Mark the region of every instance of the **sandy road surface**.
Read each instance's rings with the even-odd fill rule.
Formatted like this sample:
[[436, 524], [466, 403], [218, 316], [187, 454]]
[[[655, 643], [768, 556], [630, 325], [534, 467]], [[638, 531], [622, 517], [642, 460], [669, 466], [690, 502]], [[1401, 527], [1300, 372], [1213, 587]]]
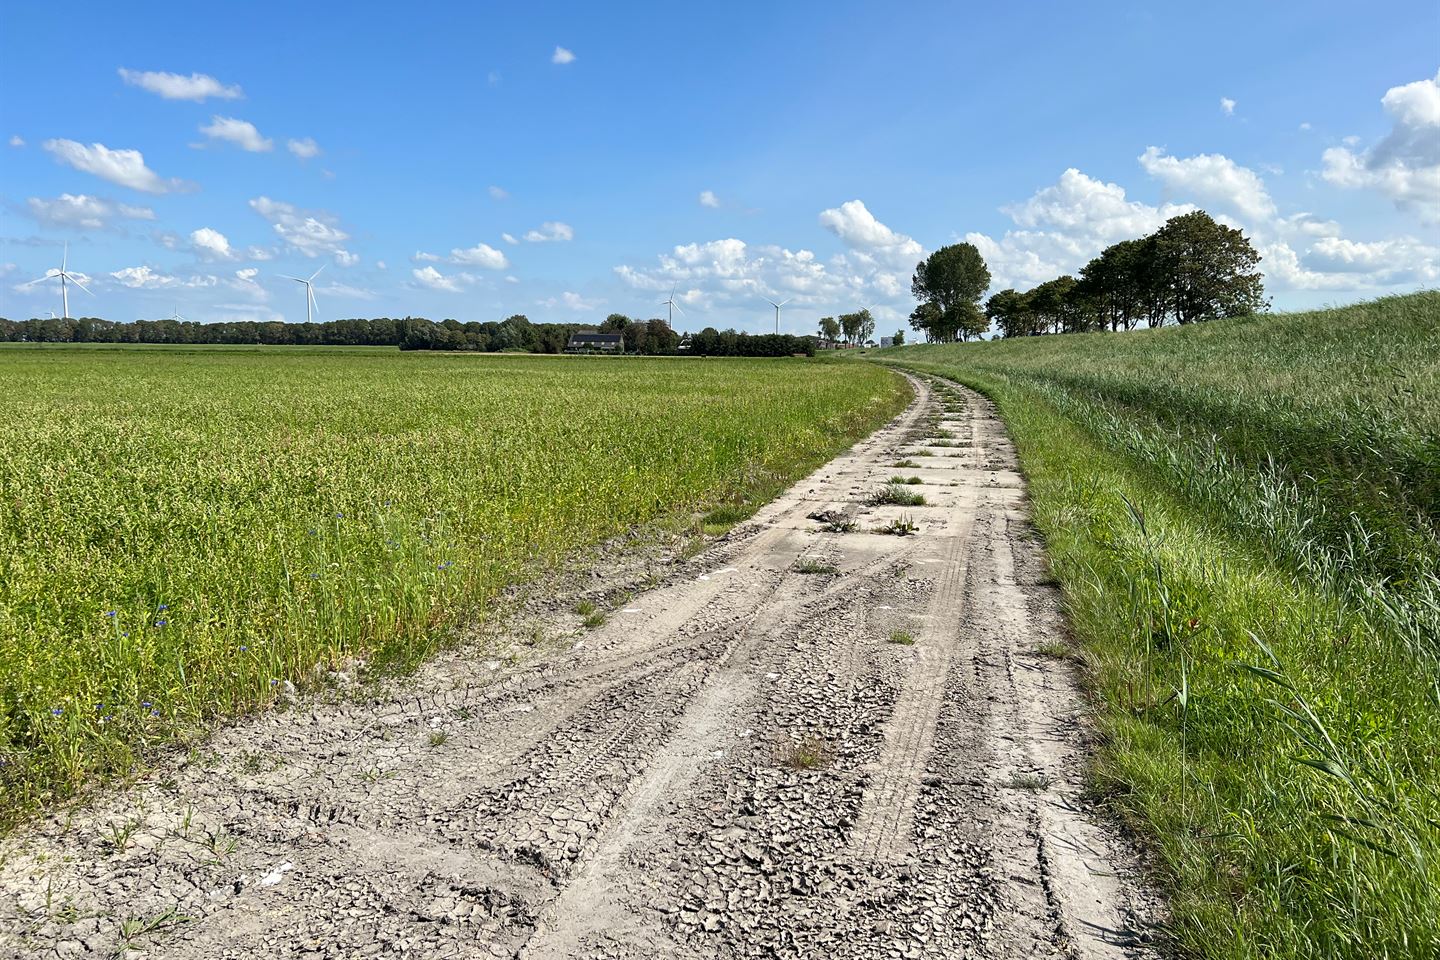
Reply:
[[[1087, 813], [1079, 785], [1084, 730], [1070, 665], [1036, 649], [1062, 635], [1056, 597], [1027, 524], [1013, 451], [988, 401], [963, 389], [916, 380], [917, 400], [900, 418], [816, 472], [700, 556], [668, 565], [660, 584], [632, 596], [597, 630], [579, 630], [574, 614], [552, 607], [541, 627], [570, 635], [561, 652], [507, 666], [474, 653], [440, 658], [404, 687], [370, 700], [307, 704], [246, 721], [216, 735], [209, 753], [167, 765], [131, 789], [100, 798], [68, 818], [39, 822], [0, 846], [0, 956], [194, 958], [363, 957], [1148, 957], [1142, 933], [1151, 909], [1122, 845]], [[870, 505], [870, 497], [894, 474], [921, 477], [926, 506]], [[908, 536], [873, 532], [901, 518], [919, 527]]]

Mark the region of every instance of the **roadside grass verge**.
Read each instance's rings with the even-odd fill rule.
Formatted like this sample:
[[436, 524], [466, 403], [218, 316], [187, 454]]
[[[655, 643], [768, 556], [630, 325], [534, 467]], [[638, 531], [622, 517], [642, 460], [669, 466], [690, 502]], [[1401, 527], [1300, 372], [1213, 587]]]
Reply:
[[1440, 294], [1421, 294], [1331, 311], [1257, 318], [1135, 336], [1048, 337], [1016, 342], [887, 352], [891, 363], [952, 378], [991, 396], [1009, 426], [1027, 476], [1033, 508], [1079, 644], [1103, 738], [1093, 769], [1096, 786], [1152, 846], [1170, 896], [1171, 934], [1182, 954], [1211, 958], [1440, 957], [1440, 558], [1434, 479], [1440, 467]]
[[[332, 669], [369, 678], [412, 668], [432, 652], [482, 623], [507, 585], [535, 580], [597, 542], [637, 529], [691, 529], [710, 510], [737, 520], [898, 413], [911, 393], [897, 374], [808, 362], [639, 359], [622, 365], [543, 357], [489, 358], [311, 349], [39, 349], [8, 344], [0, 353], [0, 574], [0, 832], [34, 810], [110, 777], [133, 774], [157, 751], [204, 734], [213, 722], [274, 704], [289, 688], [323, 684]], [[576, 611], [592, 628], [604, 620], [601, 610]]]

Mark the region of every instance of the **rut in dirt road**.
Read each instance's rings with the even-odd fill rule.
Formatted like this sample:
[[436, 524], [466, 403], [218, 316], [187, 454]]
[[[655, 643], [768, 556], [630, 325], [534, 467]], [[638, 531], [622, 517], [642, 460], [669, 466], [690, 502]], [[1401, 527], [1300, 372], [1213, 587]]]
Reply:
[[[1013, 451], [989, 402], [964, 388], [915, 380], [916, 401], [901, 417], [806, 479], [696, 559], [672, 562], [662, 584], [636, 594], [562, 653], [516, 666], [455, 655], [426, 666], [405, 691], [368, 703], [315, 704], [252, 719], [220, 733], [200, 759], [171, 765], [75, 814], [37, 824], [0, 846], [0, 955], [29, 957], [264, 958], [295, 957], [1143, 957], [1153, 910], [1123, 845], [1082, 805], [1082, 715], [1069, 665], [1036, 652], [1062, 634], [1057, 602], [1028, 523]], [[874, 502], [897, 473], [926, 501], [913, 507]], [[550, 612], [551, 632], [575, 629], [571, 614]]]

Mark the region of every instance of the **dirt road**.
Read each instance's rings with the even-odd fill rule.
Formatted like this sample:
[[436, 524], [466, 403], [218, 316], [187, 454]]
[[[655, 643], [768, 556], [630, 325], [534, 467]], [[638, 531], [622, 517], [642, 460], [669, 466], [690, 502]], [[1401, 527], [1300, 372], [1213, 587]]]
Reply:
[[[136, 786], [35, 826], [0, 845], [0, 955], [189, 958], [366, 957], [1148, 957], [1143, 931], [1151, 908], [1123, 846], [1087, 812], [1080, 783], [1084, 733], [1071, 663], [1053, 656], [1063, 636], [1056, 594], [1025, 518], [1023, 486], [1000, 420], [978, 394], [916, 380], [917, 400], [904, 415], [804, 481], [699, 556], [666, 564], [661, 581], [614, 606], [603, 626], [586, 630], [568, 607], [538, 607], [514, 629], [569, 638], [512, 665], [472, 650], [441, 658], [383, 697], [300, 704], [227, 728], [201, 754], [165, 766]], [[918, 478], [924, 506], [871, 503], [895, 474]], [[641, 568], [620, 563], [588, 589], [614, 599]]]

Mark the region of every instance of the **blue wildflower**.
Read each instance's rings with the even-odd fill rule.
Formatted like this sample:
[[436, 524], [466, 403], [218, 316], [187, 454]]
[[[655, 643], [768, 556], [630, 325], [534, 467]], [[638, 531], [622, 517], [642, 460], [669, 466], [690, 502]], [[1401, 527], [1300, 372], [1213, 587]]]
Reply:
[[161, 604], [157, 606], [157, 610], [163, 611], [168, 609], [168, 604]]
[[159, 619], [154, 622], [154, 626], [162, 628], [166, 626], [168, 622], [166, 619]]
[[114, 610], [109, 610], [104, 612], [104, 616], [108, 618], [113, 618], [117, 616], [118, 611]]
[[63, 708], [56, 707], [51, 710], [52, 715], [57, 716], [63, 715]]

